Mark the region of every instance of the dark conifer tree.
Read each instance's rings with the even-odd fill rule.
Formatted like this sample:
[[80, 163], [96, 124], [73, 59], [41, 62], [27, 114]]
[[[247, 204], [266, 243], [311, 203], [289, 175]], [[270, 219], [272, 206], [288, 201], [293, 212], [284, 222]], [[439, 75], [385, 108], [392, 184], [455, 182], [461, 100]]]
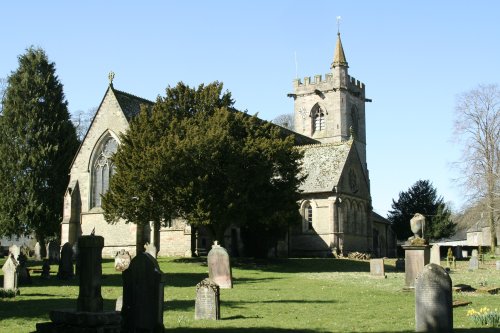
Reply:
[[426, 217], [425, 233], [424, 237], [427, 239], [437, 239], [450, 236], [454, 234], [456, 225], [451, 221], [451, 213], [445, 204], [442, 197], [438, 197], [437, 191], [429, 180], [419, 180], [405, 192], [400, 192], [398, 201], [393, 200], [392, 209], [389, 213], [388, 218], [392, 223], [394, 229], [399, 240], [404, 240], [413, 235], [410, 226], [410, 221], [416, 212], [422, 214]]
[[19, 56], [19, 67], [9, 77], [3, 103], [3, 111], [0, 122], [0, 235], [27, 235], [33, 232], [38, 240], [43, 244], [45, 239], [58, 235], [63, 209], [63, 197], [69, 178], [69, 167], [78, 145], [75, 130], [70, 120], [62, 85], [56, 75], [54, 62], [50, 62], [42, 49], [30, 47], [23, 55]]

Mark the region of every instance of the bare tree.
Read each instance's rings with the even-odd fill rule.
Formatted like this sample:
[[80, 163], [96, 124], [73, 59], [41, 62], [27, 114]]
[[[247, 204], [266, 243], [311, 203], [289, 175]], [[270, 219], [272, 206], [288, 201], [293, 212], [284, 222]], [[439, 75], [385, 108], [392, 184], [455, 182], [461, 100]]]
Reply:
[[456, 106], [455, 137], [463, 146], [461, 159], [457, 164], [462, 172], [463, 178], [459, 180], [469, 194], [476, 200], [485, 199], [488, 220], [491, 236], [491, 247], [493, 251], [497, 243], [496, 225], [499, 218], [499, 209], [498, 204], [500, 193], [500, 144], [499, 140], [500, 134], [500, 89], [495, 83], [488, 85], [480, 85], [475, 89], [458, 95]]
[[97, 107], [94, 107], [86, 111], [79, 110], [72, 114], [71, 120], [76, 130], [78, 139], [81, 143], [85, 136], [94, 116], [97, 111]]
[[272, 122], [273, 123], [293, 131], [294, 129], [294, 114], [292, 113], [288, 113], [286, 114], [282, 114], [273, 119]]

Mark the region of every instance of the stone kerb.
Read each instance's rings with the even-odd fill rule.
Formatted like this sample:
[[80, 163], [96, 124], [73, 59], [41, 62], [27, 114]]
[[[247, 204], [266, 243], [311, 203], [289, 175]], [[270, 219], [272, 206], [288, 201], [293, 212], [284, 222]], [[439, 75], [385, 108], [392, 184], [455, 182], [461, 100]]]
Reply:
[[132, 259], [129, 268], [122, 273], [123, 281], [123, 302], [121, 311], [122, 321], [122, 332], [164, 332], [163, 317], [163, 307], [165, 276], [160, 269], [156, 260], [148, 253], [141, 253]]
[[425, 266], [422, 272], [418, 275], [415, 285], [415, 318], [416, 332], [440, 332], [442, 333], [453, 332], [452, 284], [450, 277], [444, 268], [438, 265], [432, 263]]
[[207, 256], [208, 265], [209, 271], [209, 279], [218, 284], [220, 288], [228, 289], [232, 288], [232, 273], [229, 255], [226, 250], [222, 247], [215, 241], [213, 246]]
[[386, 278], [385, 271], [384, 263], [384, 259], [380, 258], [381, 259], [370, 259], [370, 275], [371, 277], [380, 278]]
[[214, 282], [207, 278], [198, 283], [196, 287], [195, 314], [195, 320], [205, 319], [214, 320], [220, 320], [220, 289], [218, 285]]

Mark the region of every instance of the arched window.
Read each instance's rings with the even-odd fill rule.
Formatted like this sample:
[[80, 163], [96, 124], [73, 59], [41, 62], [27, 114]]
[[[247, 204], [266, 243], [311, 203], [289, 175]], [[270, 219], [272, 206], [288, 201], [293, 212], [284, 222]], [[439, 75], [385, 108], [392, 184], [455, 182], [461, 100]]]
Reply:
[[325, 113], [323, 109], [319, 106], [317, 106], [317, 107], [313, 109], [312, 116], [313, 133], [325, 130]]
[[357, 109], [354, 105], [351, 109], [351, 124], [350, 128], [351, 128], [355, 138], [359, 136], [359, 118]]
[[109, 188], [109, 181], [114, 171], [114, 167], [111, 161], [112, 155], [116, 152], [118, 145], [117, 141], [112, 137], [109, 136], [102, 141], [102, 143], [96, 153], [93, 165], [92, 166], [92, 185], [91, 196], [92, 194], [91, 203], [92, 203], [91, 207], [101, 207], [101, 195], [106, 193]]
[[306, 216], [307, 228], [307, 230], [313, 230], [313, 210], [311, 205], [309, 204], [307, 204], [305, 212]]

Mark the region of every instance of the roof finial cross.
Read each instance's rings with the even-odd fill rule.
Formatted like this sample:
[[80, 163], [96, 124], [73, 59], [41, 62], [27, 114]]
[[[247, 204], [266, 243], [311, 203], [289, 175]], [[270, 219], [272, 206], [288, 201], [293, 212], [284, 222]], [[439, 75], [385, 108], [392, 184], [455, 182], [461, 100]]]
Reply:
[[342, 18], [340, 17], [342, 16], [337, 16], [336, 18], [337, 22], [338, 34], [340, 34], [340, 22]]
[[115, 76], [115, 73], [112, 71], [110, 71], [108, 75], [109, 83], [111, 87], [113, 84], [113, 80]]

